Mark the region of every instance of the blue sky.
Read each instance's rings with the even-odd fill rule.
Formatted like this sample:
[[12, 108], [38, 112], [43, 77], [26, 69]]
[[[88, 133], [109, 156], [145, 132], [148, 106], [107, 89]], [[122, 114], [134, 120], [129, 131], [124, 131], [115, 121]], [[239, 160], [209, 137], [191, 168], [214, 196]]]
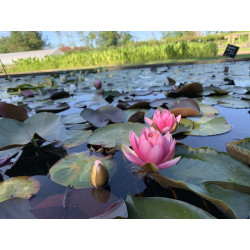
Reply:
[[[67, 46], [72, 46], [74, 42], [75, 46], [81, 46], [83, 45], [79, 38], [79, 37], [75, 31], [69, 31], [67, 32], [63, 31], [61, 36], [61, 40], [64, 45]], [[134, 36], [135, 40], [141, 41], [143, 40], [147, 40], [151, 38], [153, 38], [160, 39], [161, 35], [161, 31], [131, 31], [131, 34]], [[61, 42], [60, 41], [58, 36], [55, 31], [42, 31], [43, 37], [43, 38], [47, 38], [47, 40], [50, 44], [52, 48], [57, 48]], [[0, 31], [0, 37], [3, 36], [7, 36], [9, 35], [9, 31]]]

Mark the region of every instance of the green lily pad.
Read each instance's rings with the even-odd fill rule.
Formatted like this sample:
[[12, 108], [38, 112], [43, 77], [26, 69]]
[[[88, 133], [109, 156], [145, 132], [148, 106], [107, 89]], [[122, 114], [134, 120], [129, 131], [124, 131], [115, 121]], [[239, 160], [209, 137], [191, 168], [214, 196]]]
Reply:
[[208, 136], [226, 133], [227, 132], [231, 130], [232, 126], [227, 123], [224, 116], [219, 117], [203, 116], [200, 118], [190, 118], [193, 122], [194, 126], [192, 130], [186, 133], [187, 135], [200, 136]]
[[229, 143], [226, 144], [226, 148], [229, 154], [238, 159], [244, 162], [249, 165], [250, 165], [250, 138], [244, 138], [243, 140], [233, 141]]
[[139, 197], [131, 196], [130, 200], [127, 199], [126, 202], [128, 210], [129, 218], [136, 218], [136, 213], [140, 219], [145, 219], [216, 219], [214, 217], [203, 210], [199, 208], [185, 202], [177, 200], [167, 198], [157, 197]]
[[232, 97], [228, 95], [225, 95], [221, 96], [210, 96], [203, 98], [202, 103], [210, 105], [215, 105], [219, 102], [218, 101], [227, 99], [231, 99]]
[[102, 157], [93, 156], [89, 157], [89, 152], [83, 152], [79, 153], [74, 153], [67, 156], [56, 163], [51, 167], [49, 171], [51, 176], [51, 179], [55, 182], [64, 186], [71, 186], [77, 189], [87, 188], [92, 187], [90, 180], [91, 170], [95, 160], [99, 160], [105, 165], [108, 170], [110, 177], [114, 174], [115, 170], [113, 162], [110, 159], [110, 157]]
[[75, 113], [77, 114], [66, 115], [62, 115], [62, 123], [66, 125], [76, 124], [80, 124], [86, 122], [86, 120], [85, 119], [81, 117], [79, 113]]
[[191, 131], [193, 127], [193, 122], [190, 120], [186, 118], [181, 118], [179, 125], [178, 123], [176, 130], [171, 134], [173, 135], [186, 132], [189, 131]]
[[220, 111], [216, 108], [215, 108], [210, 105], [205, 104], [201, 103], [198, 104], [203, 115], [216, 115], [220, 113]]
[[[247, 165], [235, 159], [228, 154], [223, 152], [220, 152], [212, 148], [204, 147], [195, 149], [184, 145], [177, 145], [175, 152], [176, 156], [181, 156], [180, 162], [174, 167], [163, 170], [159, 170], [159, 173], [151, 173], [154, 179], [164, 186], [171, 186], [177, 188], [181, 188], [189, 190], [197, 194], [213, 203], [227, 215], [231, 218], [235, 218], [235, 216], [240, 216], [237, 218], [245, 218], [247, 217], [246, 213], [242, 215], [242, 209], [239, 205], [239, 200], [245, 200], [250, 208], [250, 201], [249, 197], [250, 191], [250, 170]], [[206, 184], [213, 184], [214, 186], [208, 185]], [[228, 200], [230, 201], [230, 205], [228, 204]], [[220, 190], [217, 192], [213, 190]]]
[[2, 182], [0, 182], [0, 202], [2, 202], [15, 197], [20, 198], [29, 199], [30, 197], [38, 192], [40, 188], [40, 183], [35, 179], [31, 177], [23, 176], [19, 177], [15, 177]]
[[52, 113], [48, 113], [44, 112], [45, 113], [40, 113], [32, 116], [23, 122], [21, 122], [11, 119], [5, 118], [0, 120], [0, 150], [8, 149], [24, 145], [30, 142], [33, 137], [35, 133], [45, 140], [49, 141], [58, 140], [60, 132], [61, 121], [61, 117], [56, 115]]
[[84, 131], [78, 130], [72, 130], [68, 132], [66, 136], [67, 136], [65, 140], [63, 141], [62, 142], [65, 147], [68, 148], [76, 147], [76, 146], [80, 145], [85, 142], [87, 138], [92, 132], [91, 130]]
[[224, 100], [219, 100], [218, 103], [220, 106], [229, 108], [242, 109], [250, 108], [250, 103], [249, 101], [233, 99], [222, 99]]
[[129, 132], [132, 130], [139, 136], [142, 130], [145, 126], [143, 124], [139, 123], [133, 123], [129, 122], [127, 123], [115, 124], [111, 124], [99, 129], [95, 130], [87, 139], [87, 143], [93, 145], [98, 145], [105, 148], [112, 148], [122, 145], [120, 144], [130, 145], [129, 136]]

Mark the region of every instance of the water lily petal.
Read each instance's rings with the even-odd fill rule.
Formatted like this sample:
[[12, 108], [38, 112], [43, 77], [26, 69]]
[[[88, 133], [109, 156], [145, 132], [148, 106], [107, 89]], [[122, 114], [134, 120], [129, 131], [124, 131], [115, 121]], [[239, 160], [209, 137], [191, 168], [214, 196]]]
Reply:
[[145, 141], [144, 139], [141, 143], [140, 141], [139, 147], [139, 151], [141, 160], [145, 161], [146, 162], [145, 160], [148, 154], [152, 148], [151, 144], [145, 139]]
[[165, 155], [163, 160], [161, 161], [163, 162], [167, 162], [165, 161], [172, 159], [170, 158], [174, 156], [174, 153], [176, 141], [174, 140], [167, 151], [168, 153]]
[[181, 158], [182, 157], [179, 157], [175, 158], [171, 160], [161, 164], [157, 165], [157, 168], [161, 169], [165, 169], [170, 167], [176, 164]]
[[164, 134], [170, 131], [171, 129], [171, 127], [166, 127], [160, 131]]
[[161, 131], [164, 127], [165, 129], [165, 124], [161, 118], [162, 117], [156, 117], [155, 119], [154, 117], [154, 122], [159, 130]]
[[151, 118], [145, 117], [144, 119], [146, 123], [150, 126], [152, 126], [153, 122], [153, 120], [149, 119]]
[[127, 159], [133, 163], [137, 165], [140, 165], [141, 166], [145, 164], [142, 160], [138, 157], [137, 156], [133, 150], [132, 150], [127, 146], [123, 144], [121, 147], [124, 154]]
[[156, 165], [160, 163], [161, 163], [161, 162], [163, 155], [163, 151], [160, 145], [155, 145], [150, 151], [147, 156], [146, 161], [148, 163], [154, 163]]
[[139, 146], [139, 139], [136, 134], [132, 131], [130, 131], [129, 136], [130, 142], [133, 149], [136, 155], [140, 158], [142, 157], [140, 157]]
[[179, 123], [181, 119], [181, 115], [179, 115], [176, 117], [176, 121]]

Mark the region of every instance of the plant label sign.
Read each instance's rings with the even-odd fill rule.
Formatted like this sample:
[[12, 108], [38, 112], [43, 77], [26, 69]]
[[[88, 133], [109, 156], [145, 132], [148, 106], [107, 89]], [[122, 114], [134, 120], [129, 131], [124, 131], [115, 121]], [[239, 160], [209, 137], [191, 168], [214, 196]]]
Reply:
[[239, 47], [229, 44], [228, 44], [223, 55], [224, 56], [230, 57], [233, 58], [236, 56], [237, 52], [239, 49]]

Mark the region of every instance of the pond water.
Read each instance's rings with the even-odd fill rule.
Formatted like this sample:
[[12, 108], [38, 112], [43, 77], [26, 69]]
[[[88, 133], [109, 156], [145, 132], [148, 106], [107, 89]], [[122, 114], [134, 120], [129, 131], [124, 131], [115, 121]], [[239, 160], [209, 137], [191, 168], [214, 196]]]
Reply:
[[[51, 75], [28, 76], [13, 78], [11, 82], [0, 78], [1, 91], [0, 96], [1, 102], [23, 105], [28, 105], [29, 116], [35, 115], [38, 107], [46, 108], [55, 113], [55, 108], [50, 105], [67, 103], [70, 107], [56, 114], [64, 116], [75, 114], [80, 114], [84, 107], [95, 109], [105, 105], [117, 106], [118, 101], [125, 101], [130, 104], [141, 102], [149, 102], [166, 97], [165, 93], [172, 90], [167, 77], [174, 79], [177, 85], [195, 82], [201, 83], [204, 88], [218, 87], [222, 90], [228, 91], [227, 95], [215, 95], [215, 98], [207, 95], [199, 95], [194, 98], [198, 103], [209, 104], [220, 111], [215, 117], [224, 116], [228, 124], [232, 125], [230, 132], [208, 136], [177, 135], [176, 140], [194, 148], [205, 147], [212, 147], [219, 151], [226, 152], [226, 143], [250, 137], [250, 116], [249, 112], [250, 90], [250, 80], [249, 63], [245, 61], [232, 63], [188, 65], [178, 66], [112, 71], [83, 74], [79, 72]], [[36, 218], [92, 218], [97, 216], [101, 218], [122, 217], [126, 212], [120, 201], [125, 200], [129, 194], [141, 197], [164, 197], [181, 200], [198, 207], [218, 218], [230, 218], [211, 202], [190, 191], [174, 187], [164, 188], [149, 175], [145, 176], [134, 164], [128, 161], [120, 150], [116, 151], [112, 159], [115, 164], [115, 172], [110, 178], [108, 186], [97, 189], [93, 187], [77, 189], [59, 184], [51, 180], [49, 170], [54, 164], [67, 155], [84, 151], [89, 151], [91, 155], [103, 156], [101, 152], [94, 151], [86, 141], [78, 146], [70, 148], [65, 148], [62, 143], [70, 129], [76, 130], [81, 128], [72, 121], [71, 125], [67, 124], [62, 127], [60, 133], [60, 141], [52, 143], [37, 140], [42, 152], [38, 155], [31, 143], [25, 146], [19, 159], [11, 163], [10, 160], [1, 166], [0, 171], [4, 181], [19, 176], [33, 176], [40, 184], [40, 190], [29, 199], [29, 209]], [[36, 93], [35, 97], [23, 98], [17, 98], [18, 92], [9, 92], [7, 88], [14, 88], [25, 83], [35, 86], [46, 82], [45, 78], [56, 81], [58, 89], [63, 90], [70, 93], [70, 97], [61, 98], [54, 100], [50, 100], [45, 88], [53, 88], [48, 86]], [[104, 94], [93, 85], [97, 80], [101, 80]], [[219, 104], [217, 99], [224, 100], [230, 99], [228, 108]], [[148, 107], [148, 117], [152, 117], [156, 107]], [[84, 120], [85, 127], [94, 131], [96, 129]], [[234, 85], [225, 85], [230, 82], [224, 79], [234, 80]], [[235, 103], [230, 100], [244, 100], [244, 103]], [[225, 66], [229, 67], [229, 72], [224, 72]], [[250, 207], [249, 200], [246, 206]]]

